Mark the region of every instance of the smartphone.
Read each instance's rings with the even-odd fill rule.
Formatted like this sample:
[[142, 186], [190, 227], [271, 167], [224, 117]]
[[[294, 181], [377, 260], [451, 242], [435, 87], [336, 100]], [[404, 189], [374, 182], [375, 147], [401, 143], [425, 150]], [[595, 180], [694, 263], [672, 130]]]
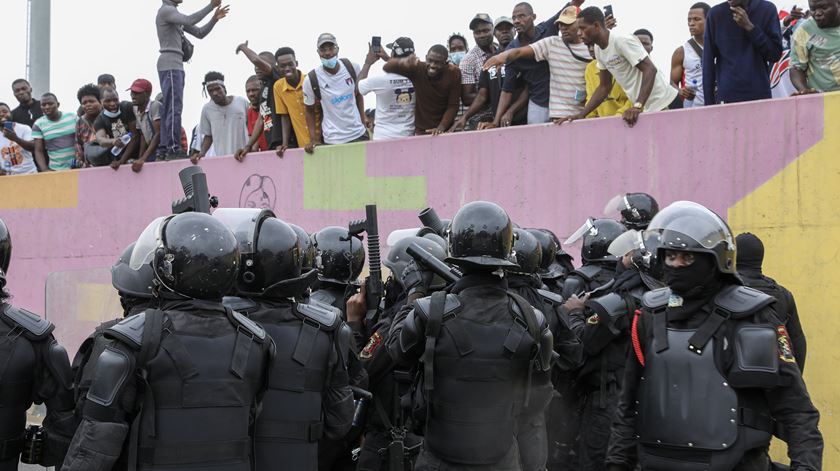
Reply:
[[381, 37], [377, 36], [373, 36], [371, 40], [371, 43], [372, 51], [377, 54], [381, 52]]
[[606, 17], [613, 16], [613, 9], [612, 5], [607, 5], [603, 8], [605, 16]]
[[14, 122], [10, 121], [6, 121], [3, 123], [3, 127], [8, 130], [11, 131], [15, 130], [14, 129]]

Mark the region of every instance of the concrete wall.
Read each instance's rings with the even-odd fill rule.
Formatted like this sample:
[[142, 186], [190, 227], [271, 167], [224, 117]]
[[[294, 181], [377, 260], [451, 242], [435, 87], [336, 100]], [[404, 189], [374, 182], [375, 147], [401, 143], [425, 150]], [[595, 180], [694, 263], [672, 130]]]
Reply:
[[[644, 115], [636, 128], [628, 129], [620, 119], [588, 120], [558, 127], [551, 125], [321, 148], [312, 156], [294, 150], [281, 160], [272, 154], [252, 154], [241, 164], [230, 158], [208, 158], [200, 164], [206, 169], [212, 193], [218, 195], [223, 206], [264, 206], [311, 231], [364, 216], [363, 205], [374, 201], [379, 205], [381, 232], [417, 225], [416, 212], [429, 204], [443, 216], [451, 216], [461, 204], [478, 199], [494, 200], [504, 206], [519, 225], [547, 227], [562, 235], [571, 233], [587, 216], [601, 216], [606, 201], [619, 192], [644, 191], [655, 195], [663, 206], [678, 199], [698, 201], [730, 219], [735, 233], [748, 230], [764, 238], [767, 250], [766, 272], [794, 291], [810, 345], [806, 378], [814, 400], [823, 415], [822, 428], [826, 436], [826, 469], [840, 464], [840, 419], [834, 416], [840, 396], [832, 367], [840, 361], [840, 349], [833, 345], [840, 329], [840, 320], [831, 307], [840, 305], [840, 295], [833, 287], [840, 278], [837, 241], [840, 237], [840, 208], [834, 199], [840, 186], [840, 94], [821, 96]], [[45, 310], [45, 292], [50, 292], [46, 315], [59, 324], [58, 336], [73, 349], [99, 319], [111, 318], [119, 309], [108, 286], [108, 267], [152, 218], [168, 212], [171, 199], [181, 196], [176, 172], [189, 162], [148, 164], [139, 176], [126, 167], [115, 172], [109, 168], [0, 179], [0, 215], [12, 229], [15, 250], [9, 285], [17, 304], [40, 312]]]

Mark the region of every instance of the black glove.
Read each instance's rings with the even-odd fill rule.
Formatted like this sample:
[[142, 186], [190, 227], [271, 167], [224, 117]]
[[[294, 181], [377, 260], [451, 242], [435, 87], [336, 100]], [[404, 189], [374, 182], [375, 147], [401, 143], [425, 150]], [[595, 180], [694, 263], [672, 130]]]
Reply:
[[403, 271], [401, 279], [401, 283], [409, 294], [413, 294], [417, 293], [428, 294], [430, 290], [430, 286], [434, 276], [433, 272], [418, 264], [412, 259]]

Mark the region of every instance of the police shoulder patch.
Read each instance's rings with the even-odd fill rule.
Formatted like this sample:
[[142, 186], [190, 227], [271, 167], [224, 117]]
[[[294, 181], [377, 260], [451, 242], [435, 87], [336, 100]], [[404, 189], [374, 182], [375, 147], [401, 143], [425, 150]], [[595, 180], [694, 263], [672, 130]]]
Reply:
[[788, 334], [785, 326], [777, 326], [777, 337], [779, 349], [779, 358], [783, 361], [789, 363], [794, 363], [796, 362], [793, 350], [792, 349], [792, 343]]
[[370, 338], [368, 342], [364, 348], [359, 355], [361, 359], [371, 359], [377, 349], [381, 344], [383, 340], [383, 337], [377, 330]]

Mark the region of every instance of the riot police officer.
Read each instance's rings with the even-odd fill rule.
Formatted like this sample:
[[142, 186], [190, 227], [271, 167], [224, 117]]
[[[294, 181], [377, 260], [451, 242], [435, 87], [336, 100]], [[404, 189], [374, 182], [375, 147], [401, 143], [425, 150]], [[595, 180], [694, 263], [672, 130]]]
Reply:
[[615, 220], [607, 219], [594, 219], [589, 218], [564, 244], [570, 245], [583, 237], [583, 244], [581, 250], [582, 266], [571, 273], [564, 283], [562, 296], [567, 300], [573, 295], [580, 295], [585, 292], [589, 292], [610, 282], [615, 275], [618, 258], [608, 252], [609, 245], [620, 235], [625, 232], [626, 228]]
[[558, 294], [562, 294], [563, 290], [563, 283], [565, 279], [570, 273], [574, 271], [573, 258], [561, 248], [560, 242], [556, 235], [551, 231], [547, 229], [536, 229], [530, 228], [526, 230], [536, 237], [540, 245], [542, 256], [542, 260], [540, 264], [539, 275], [542, 281], [549, 291]]
[[318, 470], [318, 442], [323, 436], [341, 440], [349, 430], [353, 417], [353, 396], [348, 383], [347, 363], [352, 335], [337, 308], [315, 303], [306, 304], [295, 301], [315, 280], [315, 270], [301, 273], [302, 257], [298, 234], [287, 224], [276, 218], [270, 210], [256, 209], [217, 209], [213, 216], [225, 223], [235, 233], [240, 249], [240, 270], [235, 287], [236, 294], [251, 301], [253, 305], [242, 312], [262, 326], [274, 342], [276, 350], [269, 375], [269, 383], [256, 424], [255, 441], [256, 469], [272, 469], [281, 463], [284, 468], [305, 471]]
[[583, 345], [584, 361], [575, 381], [579, 402], [578, 410], [580, 414], [578, 438], [576, 449], [577, 468], [583, 471], [596, 471], [605, 469], [604, 461], [610, 436], [610, 426], [617, 406], [623, 380], [623, 372], [628, 349], [630, 322], [636, 309], [640, 307], [644, 293], [664, 286], [654, 276], [651, 266], [655, 265], [656, 240], [646, 240], [641, 232], [633, 230], [620, 234], [608, 247], [608, 252], [619, 260], [614, 280], [609, 287], [609, 293], [583, 302], [573, 297], [563, 307], [569, 310], [572, 327], [579, 333]]
[[335, 226], [331, 226], [323, 229], [314, 234], [312, 238], [315, 251], [315, 267], [318, 273], [319, 286], [317, 290], [312, 293], [312, 300], [338, 308], [344, 313], [347, 299], [355, 293], [358, 286], [358, 278], [364, 266], [365, 260], [365, 252], [360, 239], [350, 236], [347, 229]]
[[659, 204], [650, 194], [637, 192], [638, 193], [628, 193], [619, 195], [610, 200], [605, 209], [605, 213], [608, 217], [612, 217], [614, 212], [620, 213], [621, 217], [620, 222], [629, 229], [640, 230], [646, 229], [649, 223], [659, 210]]
[[[129, 265], [136, 243], [131, 243], [123, 252], [111, 270], [112, 285], [117, 290], [123, 310], [123, 316], [100, 324], [82, 344], [77, 351], [72, 364], [74, 381], [73, 386], [74, 397], [76, 405], [75, 414], [77, 422], [81, 422], [87, 397], [99, 357], [105, 350], [111, 340], [105, 337], [105, 333], [109, 328], [113, 327], [124, 319], [140, 313], [156, 304], [156, 300], [153, 296], [154, 275], [150, 265], [144, 265], [137, 270], [132, 269]], [[127, 457], [124, 452], [119, 458], [116, 468], [124, 470], [127, 466]]]
[[[71, 388], [71, 371], [67, 351], [57, 343], [53, 335], [54, 325], [32, 313], [7, 303], [9, 295], [5, 288], [12, 251], [12, 242], [10, 232], [4, 222], [0, 219], [0, 471], [17, 471], [22, 452], [24, 462], [52, 466], [60, 463], [73, 432], [73, 398]], [[43, 429], [36, 433], [34, 429], [26, 430], [26, 413], [33, 403], [47, 405], [47, 415], [43, 422]]]
[[[359, 456], [357, 471], [411, 471], [422, 446], [422, 439], [414, 433], [410, 415], [401, 402], [401, 397], [408, 395], [415, 372], [410, 369], [397, 367], [384, 346], [395, 316], [405, 306], [410, 289], [418, 288], [427, 294], [445, 288], [445, 282], [438, 276], [423, 277], [429, 273], [419, 270], [416, 262], [407, 252], [407, 247], [414, 243], [442, 262], [447, 256], [437, 240], [441, 238], [432, 232], [421, 237], [411, 236], [401, 239], [391, 247], [383, 263], [391, 272], [385, 284], [386, 290], [384, 308], [376, 323], [371, 326], [364, 326], [366, 332], [370, 332], [366, 343], [361, 346], [359, 357], [368, 374], [370, 391], [373, 395], [373, 404], [369, 406], [366, 420], [365, 437]], [[366, 310], [364, 292], [359, 292], [348, 301], [347, 317], [350, 322], [364, 323]]]
[[[544, 314], [554, 337], [555, 347], [559, 361], [550, 372], [534, 374], [531, 403], [527, 409], [523, 410], [517, 435], [523, 471], [544, 470], [549, 459], [549, 450], [556, 448], [548, 444], [560, 440], [556, 433], [566, 426], [565, 419], [557, 414], [551, 416], [550, 411], [560, 412], [557, 407], [546, 410], [554, 395], [553, 391], [552, 378], [560, 391], [564, 391], [568, 384], [567, 374], [579, 366], [581, 350], [579, 341], [570, 328], [568, 318], [559, 310], [563, 302], [562, 297], [545, 289], [538, 274], [541, 265], [545, 261], [540, 242], [531, 231], [515, 228], [513, 249], [517, 266], [507, 270], [508, 285], [511, 291], [522, 297]], [[548, 434], [547, 424], [551, 424], [555, 432], [550, 438]], [[551, 252], [549, 259], [553, 261], [555, 253]]]
[[399, 366], [410, 367], [421, 361], [422, 380], [417, 386], [416, 406], [425, 417], [425, 448], [418, 461], [417, 470], [520, 470], [519, 451], [515, 435], [522, 412], [534, 400], [532, 380], [535, 372], [546, 372], [551, 368], [553, 339], [544, 316], [520, 297], [509, 292], [503, 269], [517, 266], [510, 261], [513, 238], [512, 224], [506, 212], [496, 204], [480, 201], [468, 204], [460, 209], [452, 221], [449, 233], [450, 262], [460, 267], [465, 274], [452, 288], [450, 293], [439, 291], [428, 297], [417, 288], [409, 298], [410, 304], [398, 314], [386, 344], [389, 352]]
[[807, 341], [799, 317], [795, 300], [791, 292], [772, 278], [764, 275], [762, 268], [764, 257], [764, 246], [761, 240], [756, 235], [749, 233], [743, 233], [736, 237], [738, 273], [746, 286], [756, 289], [775, 298], [777, 303], [774, 309], [784, 322], [792, 343], [792, 349], [795, 354], [800, 371], [804, 372], [804, 368], [807, 350]]
[[127, 439], [129, 467], [141, 470], [220, 469], [243, 471], [252, 469], [252, 426], [260, 395], [264, 392], [272, 342], [262, 327], [242, 315], [223, 306], [220, 299], [234, 287], [239, 267], [239, 252], [235, 237], [225, 225], [208, 214], [192, 212], [155, 219], [137, 240], [129, 265], [135, 271], [150, 263], [155, 279], [155, 295], [165, 300], [159, 309], [150, 309], [126, 319], [105, 332], [112, 341], [100, 355], [87, 397], [82, 421], [74, 437], [62, 469], [69, 471], [111, 470]]
[[639, 463], [642, 470], [711, 471], [771, 469], [767, 450], [774, 431], [787, 441], [792, 470], [821, 470], [823, 442], [818, 426], [819, 414], [812, 404], [791, 350], [789, 338], [773, 307], [774, 298], [742, 285], [736, 271], [735, 243], [727, 223], [711, 211], [693, 202], [677, 202], [662, 210], [650, 223], [649, 230], [660, 234], [660, 257], [668, 287], [645, 293], [642, 312], [632, 322], [632, 353], [627, 361], [624, 388], [614, 424], [607, 462], [610, 470], [632, 470]]

